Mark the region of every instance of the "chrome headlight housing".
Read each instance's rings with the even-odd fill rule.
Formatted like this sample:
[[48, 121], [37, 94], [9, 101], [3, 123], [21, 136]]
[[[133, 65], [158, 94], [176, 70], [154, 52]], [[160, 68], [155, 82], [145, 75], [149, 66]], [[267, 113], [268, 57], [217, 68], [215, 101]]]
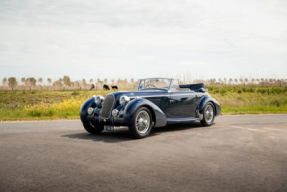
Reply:
[[126, 96], [121, 96], [119, 102], [122, 106], [123, 105], [130, 101], [130, 98]]
[[89, 115], [92, 115], [94, 111], [95, 110], [91, 107], [89, 107], [87, 111]]
[[96, 96], [95, 97], [95, 103], [98, 104], [99, 104], [104, 101], [104, 97], [100, 95]]
[[112, 111], [112, 114], [115, 118], [118, 114], [118, 111], [119, 110], [115, 109]]

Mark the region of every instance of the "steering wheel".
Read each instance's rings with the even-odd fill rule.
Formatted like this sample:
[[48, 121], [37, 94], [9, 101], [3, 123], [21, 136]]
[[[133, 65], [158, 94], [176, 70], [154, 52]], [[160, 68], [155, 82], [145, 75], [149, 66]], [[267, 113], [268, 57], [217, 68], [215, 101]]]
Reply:
[[150, 84], [149, 84], [145, 86], [145, 88], [149, 88], [149, 86], [154, 86], [152, 87], [156, 88], [154, 85]]

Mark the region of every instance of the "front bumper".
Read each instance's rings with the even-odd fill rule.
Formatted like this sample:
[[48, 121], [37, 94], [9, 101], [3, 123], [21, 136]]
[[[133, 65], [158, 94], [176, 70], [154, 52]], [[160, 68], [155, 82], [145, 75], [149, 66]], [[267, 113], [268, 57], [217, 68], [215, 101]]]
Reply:
[[91, 122], [97, 123], [102, 125], [106, 125], [121, 126], [129, 126], [130, 124], [128, 120], [124, 118], [113, 117], [113, 116], [109, 118], [103, 118], [99, 116], [95, 115], [91, 115], [87, 114], [88, 115], [81, 115], [81, 121], [84, 122], [86, 121]]

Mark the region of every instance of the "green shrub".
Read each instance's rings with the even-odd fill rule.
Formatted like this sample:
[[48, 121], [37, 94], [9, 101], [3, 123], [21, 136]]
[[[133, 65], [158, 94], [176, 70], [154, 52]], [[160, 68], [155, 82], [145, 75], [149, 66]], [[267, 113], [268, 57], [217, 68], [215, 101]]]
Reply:
[[239, 89], [238, 88], [237, 93], [242, 93], [242, 91], [243, 90]]
[[286, 106], [287, 104], [287, 98], [275, 98], [271, 100], [270, 103], [271, 106], [281, 107], [282, 106]]
[[71, 95], [79, 95], [80, 94], [79, 91], [73, 91]]
[[248, 91], [254, 93], [255, 92], [255, 88], [251, 87], [250, 87]]

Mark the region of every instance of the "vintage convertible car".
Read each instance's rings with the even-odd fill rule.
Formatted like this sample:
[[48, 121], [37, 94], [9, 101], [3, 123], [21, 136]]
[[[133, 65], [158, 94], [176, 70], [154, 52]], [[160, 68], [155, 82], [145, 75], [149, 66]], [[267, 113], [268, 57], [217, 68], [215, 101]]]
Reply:
[[108, 94], [105, 98], [101, 96], [94, 96], [84, 102], [80, 110], [80, 117], [84, 127], [90, 134], [98, 134], [105, 130], [113, 131], [115, 126], [128, 126], [132, 135], [137, 138], [142, 138], [148, 136], [153, 127], [162, 127], [168, 124], [184, 122], [190, 122], [199, 120], [203, 126], [209, 126], [213, 124], [215, 117], [221, 114], [221, 108], [218, 102], [207, 93], [204, 84], [197, 84], [179, 85], [179, 79], [157, 78], [148, 78], [146, 79], [140, 79], [138, 89], [139, 90], [119, 92], [113, 92]]

